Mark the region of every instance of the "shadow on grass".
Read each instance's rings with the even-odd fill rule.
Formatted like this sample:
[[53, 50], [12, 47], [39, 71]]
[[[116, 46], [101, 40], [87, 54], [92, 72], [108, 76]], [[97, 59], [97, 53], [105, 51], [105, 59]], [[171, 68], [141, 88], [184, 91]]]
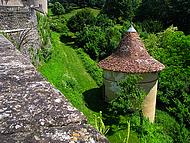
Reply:
[[102, 93], [102, 88], [94, 88], [92, 89], [91, 89], [87, 91], [86, 90], [83, 94], [84, 101], [86, 102], [86, 106], [90, 109], [96, 112], [102, 111], [103, 112], [108, 108], [106, 107], [107, 105], [104, 101], [103, 94], [102, 96], [103, 91]]
[[[86, 102], [86, 106], [90, 109], [96, 112], [98, 112], [102, 111], [103, 115], [103, 120], [105, 125], [107, 125], [111, 127], [111, 126], [114, 125], [118, 126], [120, 121], [119, 120], [119, 116], [117, 116], [113, 115], [113, 112], [110, 112], [109, 109], [109, 104], [104, 101], [103, 95], [102, 88], [94, 88], [84, 92], [83, 95], [84, 101]], [[108, 135], [112, 135], [116, 132], [111, 128], [110, 127], [110, 131], [109, 129]]]
[[67, 36], [62, 34], [60, 36], [60, 40], [61, 42], [66, 44], [66, 45], [74, 47], [75, 45], [75, 38], [70, 37], [72, 36]]

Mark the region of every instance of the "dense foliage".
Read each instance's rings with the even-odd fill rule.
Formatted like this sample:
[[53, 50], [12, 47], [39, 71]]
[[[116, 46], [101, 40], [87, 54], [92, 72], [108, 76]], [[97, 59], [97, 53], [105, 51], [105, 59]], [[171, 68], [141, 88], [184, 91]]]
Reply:
[[50, 29], [59, 33], [67, 33], [69, 30], [67, 26], [66, 27], [66, 22], [64, 18], [60, 16], [60, 18], [59, 19], [55, 18], [51, 18], [51, 20], [49, 17]]
[[189, 107], [190, 101], [190, 36], [185, 36], [183, 32], [177, 31], [172, 26], [165, 31], [156, 35], [151, 34], [148, 37], [145, 41], [147, 47], [152, 55], [163, 63], [165, 64], [166, 68], [160, 75], [160, 82], [159, 86], [158, 99], [160, 100], [160, 104], [157, 106], [166, 110], [170, 113], [172, 114], [178, 119], [179, 123], [183, 124], [184, 123], [187, 127], [190, 126], [190, 105]]
[[84, 66], [87, 71], [96, 82], [98, 86], [101, 86], [103, 83], [103, 78], [102, 71], [97, 65], [95, 61], [94, 63], [94, 61], [90, 59], [89, 55], [88, 55], [85, 53], [84, 52], [82, 49], [78, 49], [77, 52], [79, 56], [83, 62], [83, 64]]
[[135, 15], [136, 12], [141, 2], [141, 0], [106, 0], [106, 1], [102, 10], [103, 13], [107, 14], [110, 18], [115, 19], [121, 18], [122, 19], [127, 20], [125, 19], [132, 20]]
[[51, 43], [51, 35], [49, 22], [47, 17], [45, 16], [43, 16], [38, 13], [37, 12], [38, 26], [38, 32], [40, 36], [41, 42], [41, 46], [38, 50], [38, 55], [40, 62], [44, 62], [48, 61], [51, 57], [51, 52], [52, 48]]
[[136, 19], [137, 21], [142, 20], [140, 21], [147, 20], [157, 20], [163, 22], [165, 26], [169, 26], [172, 24], [173, 24], [182, 30], [187, 33], [190, 33], [190, 24], [189, 26], [190, 20], [190, 12], [189, 14], [190, 6], [190, 1], [186, 0], [146, 0], [142, 0], [142, 4], [140, 7], [136, 16]]
[[98, 61], [103, 58], [104, 58], [112, 53], [112, 51], [116, 48], [121, 35], [118, 29], [113, 27], [109, 27], [105, 29], [101, 29], [103, 28], [96, 26], [92, 26], [90, 27], [86, 27], [80, 32], [76, 35], [77, 37], [76, 43], [79, 47], [83, 48], [85, 52], [89, 54], [91, 58]]
[[138, 87], [138, 83], [141, 79], [141, 77], [136, 75], [130, 75], [126, 77], [126, 79], [119, 81], [118, 81], [117, 85], [119, 89], [119, 91], [117, 96], [113, 101], [112, 99], [111, 106], [111, 110], [112, 110], [117, 114], [126, 114], [136, 112], [141, 112], [141, 106], [145, 96], [144, 90]]
[[146, 21], [158, 21], [164, 24], [165, 28], [173, 24], [186, 33], [190, 33], [190, 12], [189, 14], [190, 6], [190, 1], [184, 0], [131, 0], [63, 0], [65, 1], [59, 0], [52, 0], [49, 2], [54, 3], [59, 2], [64, 6], [66, 10], [69, 10], [78, 6], [81, 7], [97, 7], [101, 9], [103, 13], [107, 14], [110, 18], [115, 19], [118, 21], [116, 22], [121, 22], [121, 20], [133, 20], [134, 16], [136, 22], [141, 21], [141, 22]]
[[92, 25], [94, 21], [94, 17], [95, 18], [92, 12], [88, 9], [83, 9], [85, 10], [80, 11], [75, 15], [71, 17], [68, 21], [67, 25], [70, 30], [70, 31], [74, 32], [81, 31], [84, 27], [88, 25]]
[[50, 0], [51, 3], [59, 2], [63, 4], [63, 5], [72, 6], [76, 6], [83, 7], [87, 6], [92, 7], [102, 8], [103, 4], [104, 6], [105, 0]]
[[105, 0], [86, 0], [87, 6], [94, 7], [102, 8], [105, 2]]
[[59, 2], [55, 2], [52, 8], [52, 13], [55, 15], [61, 15], [65, 13], [65, 9], [64, 8]]

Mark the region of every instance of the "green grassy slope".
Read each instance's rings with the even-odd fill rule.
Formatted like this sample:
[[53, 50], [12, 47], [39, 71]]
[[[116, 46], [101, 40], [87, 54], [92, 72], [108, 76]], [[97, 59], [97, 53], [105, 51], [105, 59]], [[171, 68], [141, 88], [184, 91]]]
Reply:
[[[46, 63], [39, 67], [39, 70], [48, 80], [50, 82], [62, 92], [70, 102], [87, 116], [91, 124], [94, 124], [94, 120], [93, 120], [95, 112], [92, 111], [85, 106], [85, 100], [84, 102], [83, 97], [82, 93], [89, 90], [89, 89], [96, 88], [97, 86], [95, 82], [91, 77], [86, 71], [81, 60], [78, 56], [74, 49], [73, 49], [69, 46], [65, 45], [65, 44], [60, 42], [59, 37], [60, 36], [58, 33], [52, 32], [52, 48], [53, 46], [52, 56], [50, 60]], [[68, 87], [71, 87], [70, 86], [74, 87], [75, 91]]]

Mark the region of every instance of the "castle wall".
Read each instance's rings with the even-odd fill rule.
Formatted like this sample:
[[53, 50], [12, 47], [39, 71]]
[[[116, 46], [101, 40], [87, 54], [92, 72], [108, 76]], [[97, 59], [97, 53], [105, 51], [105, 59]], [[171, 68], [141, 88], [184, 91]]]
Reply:
[[16, 29], [21, 28], [27, 28], [33, 15], [32, 14], [31, 9], [22, 7], [8, 6], [10, 7], [0, 6], [0, 30]]
[[[40, 47], [40, 39], [38, 34], [37, 25], [37, 18], [34, 10], [28, 7], [5, 6], [4, 6], [0, 6], [0, 31], [6, 30], [11, 31], [5, 34], [9, 37], [9, 38], [22, 53], [24, 55], [28, 58], [31, 59], [36, 56], [37, 52], [37, 51]], [[37, 64], [38, 63], [38, 59], [34, 62]], [[18, 29], [23, 29], [23, 31], [21, 31]], [[31, 52], [32, 50], [32, 54]]]
[[1, 5], [10, 6], [23, 6], [23, 4], [21, 0], [8, 0], [6, 3], [6, 0], [1, 0], [0, 3], [0, 7]]
[[8, 0], [6, 3], [6, 0], [1, 0], [0, 2], [0, 6], [22, 6], [33, 7], [37, 7], [41, 8], [38, 10], [42, 11], [41, 10], [45, 13], [48, 13], [48, 4], [47, 0]]
[[62, 93], [61, 93], [55, 88], [38, 73], [35, 68], [13, 45], [13, 44], [1, 35], [0, 36], [0, 112], [0, 143], [17, 143], [15, 142], [23, 143], [70, 143], [74, 142], [87, 143], [108, 143], [107, 139], [103, 136], [91, 126], [87, 124], [87, 120], [85, 116], [79, 111], [71, 105]]
[[[148, 118], [151, 122], [154, 122], [156, 105], [156, 100], [158, 79], [158, 73], [145, 73], [143, 74], [139, 74], [141, 75], [143, 79], [139, 82], [139, 86], [143, 88], [146, 94], [147, 94], [143, 102], [143, 112], [144, 116]], [[109, 102], [110, 101], [117, 97], [117, 93], [119, 92], [119, 87], [117, 84], [117, 82], [121, 80], [126, 78], [129, 74], [125, 73], [117, 72], [115, 72], [104, 70], [104, 75], [105, 101]]]

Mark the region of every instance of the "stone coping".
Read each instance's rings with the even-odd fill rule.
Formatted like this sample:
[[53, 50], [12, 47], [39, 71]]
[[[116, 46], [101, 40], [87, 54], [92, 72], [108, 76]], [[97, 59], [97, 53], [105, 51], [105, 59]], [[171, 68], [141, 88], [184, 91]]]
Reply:
[[69, 103], [62, 93], [61, 93], [42, 77], [40, 73], [37, 72], [35, 68], [7, 39], [0, 35], [0, 139], [1, 143], [16, 143], [14, 142], [23, 143], [45, 143], [49, 142], [54, 143], [108, 143], [107, 139], [94, 129], [94, 128], [87, 124], [87, 120], [86, 117]]

